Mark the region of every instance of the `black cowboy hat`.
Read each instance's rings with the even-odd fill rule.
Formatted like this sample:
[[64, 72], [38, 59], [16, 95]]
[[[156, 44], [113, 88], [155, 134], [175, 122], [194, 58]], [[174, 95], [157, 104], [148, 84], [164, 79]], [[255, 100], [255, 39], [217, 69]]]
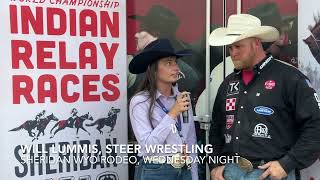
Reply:
[[133, 58], [129, 65], [129, 71], [133, 74], [137, 74], [145, 72], [148, 66], [160, 59], [163, 58], [167, 57], [174, 56], [178, 58], [185, 56], [191, 55], [191, 50], [183, 50], [176, 52], [175, 51], [170, 42], [168, 39], [157, 39], [148, 45], [139, 53]]
[[128, 16], [129, 18], [134, 19], [135, 19], [141, 22], [140, 26], [142, 30], [145, 30], [153, 32], [165, 33], [166, 34], [171, 33], [175, 33], [177, 28], [178, 27], [180, 22], [178, 17], [170, 10], [160, 5], [153, 5], [149, 10], [145, 16], [138, 15], [134, 15]]

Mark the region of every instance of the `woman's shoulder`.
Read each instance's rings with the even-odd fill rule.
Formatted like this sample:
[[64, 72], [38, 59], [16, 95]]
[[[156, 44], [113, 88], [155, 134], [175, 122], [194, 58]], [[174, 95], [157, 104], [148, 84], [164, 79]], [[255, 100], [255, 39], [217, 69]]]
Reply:
[[141, 91], [139, 92], [132, 97], [130, 101], [130, 104], [136, 104], [140, 103], [145, 102], [149, 99], [149, 93], [146, 91]]

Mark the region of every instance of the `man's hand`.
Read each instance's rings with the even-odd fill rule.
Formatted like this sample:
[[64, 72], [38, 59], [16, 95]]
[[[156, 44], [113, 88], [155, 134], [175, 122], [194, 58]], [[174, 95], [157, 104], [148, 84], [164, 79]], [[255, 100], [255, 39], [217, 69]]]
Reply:
[[261, 166], [258, 166], [259, 169], [265, 170], [263, 174], [260, 176], [260, 180], [262, 180], [268, 177], [268, 176], [273, 179], [276, 180], [280, 180], [285, 177], [287, 176], [287, 174], [279, 163], [278, 161], [271, 161]]
[[211, 171], [211, 179], [214, 180], [225, 180], [223, 176], [223, 173], [225, 166], [219, 166], [215, 168]]

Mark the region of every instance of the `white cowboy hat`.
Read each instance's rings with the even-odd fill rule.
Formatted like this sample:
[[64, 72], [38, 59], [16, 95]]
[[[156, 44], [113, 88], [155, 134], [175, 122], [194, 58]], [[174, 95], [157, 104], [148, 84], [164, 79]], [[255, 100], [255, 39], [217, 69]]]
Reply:
[[228, 20], [228, 24], [226, 28], [218, 28], [211, 32], [210, 36], [209, 37], [209, 44], [212, 46], [219, 46], [228, 45], [241, 40], [246, 39], [244, 38], [255, 37], [261, 39], [262, 42], [272, 42], [278, 40], [279, 36], [279, 32], [276, 28], [269, 26], [261, 26], [261, 22], [260, 19], [254, 16], [247, 14], [238, 14], [234, 15], [231, 15]]

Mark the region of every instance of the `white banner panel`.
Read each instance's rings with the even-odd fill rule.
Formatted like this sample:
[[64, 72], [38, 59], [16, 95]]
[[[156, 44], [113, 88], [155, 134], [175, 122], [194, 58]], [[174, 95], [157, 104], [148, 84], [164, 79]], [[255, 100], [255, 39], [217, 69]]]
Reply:
[[[307, 75], [316, 91], [320, 94], [320, 32], [320, 5], [318, 0], [299, 0], [298, 3], [298, 41], [298, 50], [299, 68], [303, 73]], [[301, 171], [301, 180], [320, 180], [320, 160], [318, 159], [313, 165]]]
[[314, 88], [320, 95], [320, 6], [319, 1], [315, 0], [300, 0], [298, 3], [298, 41], [299, 69], [305, 74], [307, 75], [311, 82]]
[[0, 50], [1, 54], [0, 69], [0, 80], [2, 87], [0, 98], [1, 129], [1, 179], [20, 179], [33, 180], [37, 179], [56, 180], [77, 180], [128, 179], [127, 165], [120, 160], [116, 162], [112, 159], [121, 155], [114, 151], [106, 152], [106, 144], [127, 144], [127, 138], [126, 45], [126, 9], [125, 1], [83, 0], [1, 0], [0, 4], [2, 23], [0, 30]]

